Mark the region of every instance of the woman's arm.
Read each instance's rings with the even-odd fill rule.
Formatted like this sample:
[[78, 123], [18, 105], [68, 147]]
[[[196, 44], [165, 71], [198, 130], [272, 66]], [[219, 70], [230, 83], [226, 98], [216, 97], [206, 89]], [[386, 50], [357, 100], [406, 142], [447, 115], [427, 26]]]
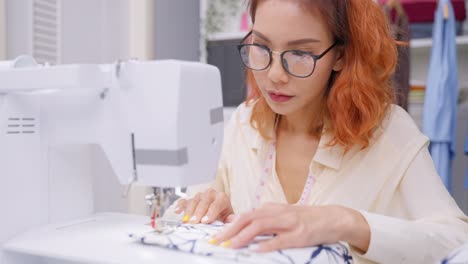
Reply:
[[333, 243], [340, 241], [348, 242], [359, 253], [365, 252], [365, 255], [355, 255], [380, 263], [433, 263], [441, 259], [457, 246], [468, 240], [468, 221], [445, 188], [435, 170], [428, 152], [426, 148], [418, 153], [403, 177], [397, 190], [399, 199], [396, 204], [403, 211], [409, 213], [410, 220], [362, 211], [358, 211], [341, 206], [304, 206], [277, 204], [267, 204], [253, 211], [243, 214], [231, 225], [215, 236], [216, 242], [238, 248], [247, 244], [258, 235], [265, 234], [276, 234], [276, 236], [264, 242], [257, 244], [255, 250], [263, 252], [287, 248], [311, 246]]
[[441, 259], [458, 246], [468, 241], [468, 219], [460, 209], [446, 189], [437, 173], [427, 148], [423, 148], [415, 157], [403, 177], [397, 190], [402, 198], [397, 204], [410, 216], [410, 220], [405, 220], [393, 217], [361, 211], [361, 213], [369, 224], [370, 230], [370, 241], [368, 250], [362, 257], [381, 263], [432, 263]]
[[369, 246], [370, 240], [370, 227], [365, 218], [359, 211], [347, 208], [346, 208], [348, 212], [349, 218], [348, 224], [343, 227], [342, 232], [342, 237], [341, 241], [345, 241], [361, 252], [367, 252]]

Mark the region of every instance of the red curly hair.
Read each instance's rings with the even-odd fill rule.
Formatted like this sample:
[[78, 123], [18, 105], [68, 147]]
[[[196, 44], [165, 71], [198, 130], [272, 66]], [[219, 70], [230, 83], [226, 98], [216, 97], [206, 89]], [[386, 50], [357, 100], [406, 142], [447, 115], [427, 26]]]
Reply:
[[[323, 121], [335, 136], [330, 145], [340, 144], [348, 148], [356, 144], [364, 148], [369, 147], [369, 141], [376, 127], [380, 125], [390, 107], [394, 97], [391, 78], [395, 70], [397, 62], [397, 52], [396, 43], [392, 36], [391, 31], [387, 18], [379, 5], [371, 0], [298, 0], [306, 8], [317, 10], [323, 17], [336, 40], [340, 43], [343, 52], [342, 57], [344, 65], [341, 71], [332, 73], [323, 108]], [[246, 103], [250, 104], [254, 103], [250, 124], [257, 129], [263, 137], [267, 138], [273, 125], [275, 113], [271, 109], [263, 97], [251, 71], [247, 69], [247, 80], [248, 91]], [[260, 0], [249, 0], [250, 14], [254, 25], [256, 10]], [[316, 136], [320, 136], [321, 131], [310, 130]]]

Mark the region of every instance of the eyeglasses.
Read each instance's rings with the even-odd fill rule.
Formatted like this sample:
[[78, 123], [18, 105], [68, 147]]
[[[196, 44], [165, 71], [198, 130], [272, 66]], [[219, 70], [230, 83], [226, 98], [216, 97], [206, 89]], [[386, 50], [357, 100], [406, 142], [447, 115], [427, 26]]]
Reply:
[[288, 50], [281, 52], [272, 51], [266, 46], [259, 44], [241, 44], [237, 46], [242, 61], [245, 66], [256, 71], [266, 70], [272, 63], [272, 53], [279, 54], [281, 59], [282, 65], [285, 71], [291, 75], [300, 78], [307, 78], [313, 74], [317, 61], [323, 57], [339, 43], [336, 40], [331, 46], [319, 55], [314, 55], [313, 53], [299, 50]]

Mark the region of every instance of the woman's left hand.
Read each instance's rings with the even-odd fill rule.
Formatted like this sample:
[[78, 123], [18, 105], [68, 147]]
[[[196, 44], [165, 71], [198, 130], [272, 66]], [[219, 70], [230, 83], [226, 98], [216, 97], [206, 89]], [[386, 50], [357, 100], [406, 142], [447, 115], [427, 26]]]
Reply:
[[270, 235], [274, 234], [275, 236], [267, 240], [252, 245], [250, 249], [260, 252], [266, 252], [280, 249], [313, 246], [336, 243], [340, 241], [345, 241], [360, 249], [364, 252], [367, 251], [370, 238], [370, 229], [365, 219], [359, 212], [352, 209], [341, 206], [305, 206], [278, 204], [274, 204], [270, 203], [250, 212], [238, 216], [235, 221], [213, 237], [215, 242], [223, 242], [222, 246], [229, 246], [233, 248], [240, 248], [250, 243], [255, 238], [260, 235]]

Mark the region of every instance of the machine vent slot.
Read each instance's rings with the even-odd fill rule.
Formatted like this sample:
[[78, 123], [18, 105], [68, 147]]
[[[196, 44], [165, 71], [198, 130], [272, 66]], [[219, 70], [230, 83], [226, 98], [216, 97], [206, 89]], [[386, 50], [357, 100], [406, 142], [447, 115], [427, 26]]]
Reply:
[[32, 134], [36, 133], [36, 119], [34, 118], [27, 117], [23, 118], [11, 117], [13, 118], [8, 118], [7, 127], [6, 133], [10, 135], [17, 134]]
[[37, 62], [42, 63], [59, 64], [60, 60], [59, 55], [60, 53], [59, 48], [60, 30], [59, 16], [60, 6], [58, 0], [33, 0], [33, 55]]

